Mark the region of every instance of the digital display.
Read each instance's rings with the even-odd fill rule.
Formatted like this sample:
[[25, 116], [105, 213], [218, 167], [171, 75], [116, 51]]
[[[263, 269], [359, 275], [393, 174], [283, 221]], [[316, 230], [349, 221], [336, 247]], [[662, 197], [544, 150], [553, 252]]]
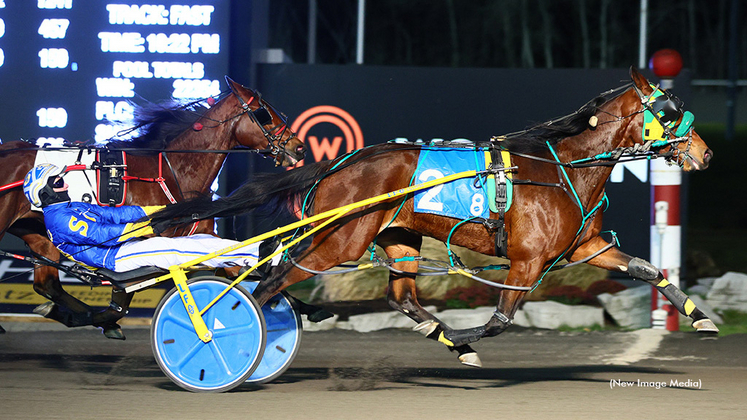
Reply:
[[0, 0], [0, 139], [4, 142], [21, 139], [38, 138], [40, 143], [59, 145], [64, 141], [80, 141], [93, 139], [104, 143], [124, 127], [116, 123], [131, 120], [134, 103], [159, 102], [173, 98], [187, 101], [220, 93], [228, 67], [229, 0], [175, 1], [21, 0]]

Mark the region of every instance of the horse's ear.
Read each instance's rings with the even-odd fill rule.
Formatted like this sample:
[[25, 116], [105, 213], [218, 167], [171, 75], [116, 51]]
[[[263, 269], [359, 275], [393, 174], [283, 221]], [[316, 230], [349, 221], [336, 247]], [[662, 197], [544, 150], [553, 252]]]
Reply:
[[641, 92], [645, 95], [650, 95], [653, 91], [648, 80], [633, 66], [630, 66], [630, 75], [633, 82]]
[[226, 75], [225, 78], [226, 82], [229, 86], [230, 89], [235, 93], [240, 90], [242, 86]]

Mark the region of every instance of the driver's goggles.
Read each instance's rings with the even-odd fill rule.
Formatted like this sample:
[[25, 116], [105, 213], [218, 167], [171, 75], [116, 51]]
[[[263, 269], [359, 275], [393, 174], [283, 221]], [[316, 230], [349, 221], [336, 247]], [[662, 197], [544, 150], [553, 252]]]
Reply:
[[65, 184], [65, 182], [62, 176], [57, 176], [53, 179], [50, 179], [50, 185], [54, 188], [63, 188]]

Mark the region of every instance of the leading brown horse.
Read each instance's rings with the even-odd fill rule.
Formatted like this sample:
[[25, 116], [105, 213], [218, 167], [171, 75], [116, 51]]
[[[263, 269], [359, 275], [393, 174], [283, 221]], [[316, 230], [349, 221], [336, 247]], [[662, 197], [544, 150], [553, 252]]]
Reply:
[[[459, 352], [459, 360], [466, 364], [480, 366], [479, 358], [468, 345], [484, 337], [498, 335], [512, 324], [512, 319], [523, 297], [556, 262], [564, 258], [624, 273], [653, 285], [682, 313], [690, 317], [697, 331], [717, 332], [716, 326], [685, 294], [665, 279], [660, 271], [647, 261], [627, 255], [601, 238], [602, 213], [597, 211], [605, 196], [605, 185], [615, 163], [623, 156], [664, 158], [688, 171], [708, 168], [713, 153], [691, 126], [692, 115], [679, 109], [676, 98], [653, 87], [636, 69], [631, 69], [632, 84], [596, 98], [571, 115], [509, 136], [491, 146], [511, 152], [514, 184], [513, 202], [504, 219], [510, 268], [494, 314], [485, 325], [463, 330], [453, 330], [418, 304], [414, 272], [418, 271], [418, 261], [408, 257], [419, 256], [423, 235], [456, 244], [487, 255], [496, 255], [495, 231], [479, 223], [460, 223], [459, 219], [414, 212], [412, 195], [403, 200], [391, 200], [360, 208], [317, 232], [310, 246], [296, 257], [297, 264], [311, 270], [322, 271], [361, 257], [374, 239], [391, 259], [399, 259], [390, 275], [387, 299], [390, 305], [418, 323], [417, 330]], [[180, 217], [223, 217], [262, 207], [270, 198], [295, 206], [305, 199], [314, 184], [311, 213], [315, 214], [409, 186], [418, 162], [421, 149], [406, 145], [386, 144], [369, 147], [347, 158], [305, 166], [280, 176], [258, 177], [219, 201], [195, 200], [165, 209], [153, 221], [160, 221]], [[313, 275], [288, 261], [278, 267], [253, 293], [260, 305], [280, 291]], [[647, 111], [654, 113], [660, 130], [666, 136], [644, 140], [644, 127]], [[651, 109], [655, 102], [663, 111]], [[646, 130], [654, 130], [656, 126], [646, 125]], [[492, 220], [500, 216], [491, 212]]]
[[[140, 136], [130, 141], [110, 143], [106, 147], [111, 150], [128, 149], [127, 172], [131, 178], [157, 178], [159, 165], [164, 165], [163, 175], [168, 190], [179, 200], [207, 192], [221, 169], [227, 154], [233, 149], [241, 147], [261, 151], [275, 159], [276, 163], [288, 166], [303, 158], [305, 151], [303, 144], [287, 126], [286, 119], [256, 93], [226, 77], [231, 92], [218, 101], [208, 100], [213, 106], [186, 107], [178, 104], [147, 106], [136, 111], [136, 121], [143, 131]], [[34, 290], [56, 304], [45, 306], [45, 315], [69, 326], [92, 325], [102, 326], [106, 335], [111, 338], [124, 338], [115, 322], [125, 314], [132, 297], [121, 293], [113, 293], [111, 307], [102, 312], [94, 314], [89, 306], [67, 293], [61, 286], [57, 269], [44, 265], [34, 268]], [[7, 231], [25, 241], [31, 250], [54, 261], [59, 260], [60, 254], [47, 237], [42, 212], [32, 211], [21, 189], [17, 187], [0, 193], [0, 238]], [[34, 163], [37, 148], [25, 142], [8, 142], [0, 146], [0, 185], [6, 185], [23, 179]], [[125, 205], [167, 205], [170, 201], [157, 183], [131, 180], [128, 185]], [[205, 221], [199, 224], [196, 232], [213, 233], [213, 222]], [[160, 151], [168, 163], [161, 162]]]

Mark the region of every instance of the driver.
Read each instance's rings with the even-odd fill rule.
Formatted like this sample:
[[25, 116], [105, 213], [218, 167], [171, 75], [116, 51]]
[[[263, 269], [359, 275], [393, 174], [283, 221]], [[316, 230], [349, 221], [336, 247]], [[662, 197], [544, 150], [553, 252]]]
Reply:
[[[155, 266], [165, 269], [240, 243], [235, 241], [204, 234], [199, 234], [187, 237], [152, 237], [161, 232], [148, 225], [147, 216], [165, 206], [135, 206], [105, 207], [83, 202], [72, 202], [67, 192], [69, 187], [63, 178], [63, 170], [52, 164], [40, 164], [32, 169], [25, 177], [23, 185], [24, 194], [33, 205], [42, 208], [49, 237], [53, 243], [65, 256], [88, 267], [97, 267], [122, 272], [145, 266]], [[209, 267], [254, 266], [258, 260], [259, 242], [202, 262]], [[273, 265], [277, 264], [279, 256], [273, 260]]]

